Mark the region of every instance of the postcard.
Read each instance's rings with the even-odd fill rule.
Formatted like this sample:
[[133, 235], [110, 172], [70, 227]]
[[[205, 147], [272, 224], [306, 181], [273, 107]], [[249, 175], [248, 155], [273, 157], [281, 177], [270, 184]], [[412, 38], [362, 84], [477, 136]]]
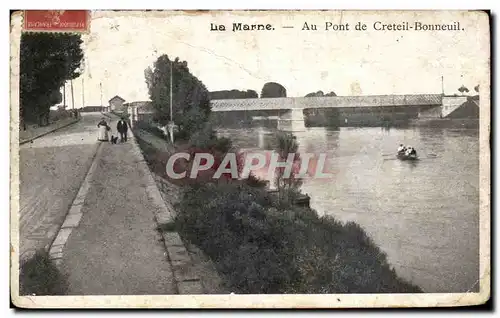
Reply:
[[313, 308], [444, 307], [483, 304], [490, 298], [490, 17], [488, 11], [288, 11], [270, 10], [224, 11], [28, 10], [12, 12], [10, 33], [11, 257], [11, 293], [14, 306], [25, 308]]

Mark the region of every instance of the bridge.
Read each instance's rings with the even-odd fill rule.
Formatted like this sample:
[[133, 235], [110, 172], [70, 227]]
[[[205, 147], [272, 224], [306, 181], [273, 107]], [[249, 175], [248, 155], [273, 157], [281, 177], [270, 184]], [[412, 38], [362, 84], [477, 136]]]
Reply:
[[423, 94], [421, 95], [385, 95], [363, 96], [344, 96], [322, 97], [300, 97], [278, 98], [233, 99], [216, 100], [212, 100], [212, 111], [240, 111], [244, 110], [249, 111], [255, 110], [298, 109], [338, 108], [349, 107], [387, 107], [396, 106], [407, 107], [434, 106], [442, 104], [442, 94]]
[[277, 121], [279, 129], [297, 131], [303, 130], [308, 123], [320, 122], [324, 124], [348, 125], [355, 123], [372, 125], [377, 123], [402, 121], [422, 117], [444, 117], [466, 101], [466, 96], [444, 96], [440, 94], [420, 94], [418, 95], [388, 95], [354, 96], [313, 97], [265, 98], [212, 100], [211, 103], [214, 121], [218, 123], [231, 122], [248, 122], [266, 119]]

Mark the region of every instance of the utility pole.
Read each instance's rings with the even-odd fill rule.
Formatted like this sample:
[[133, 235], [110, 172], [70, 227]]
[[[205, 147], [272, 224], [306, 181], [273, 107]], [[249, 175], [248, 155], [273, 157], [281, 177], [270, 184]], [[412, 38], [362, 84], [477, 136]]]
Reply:
[[70, 82], [71, 88], [71, 95], [72, 105], [72, 109], [74, 109], [74, 94], [73, 85], [73, 81], [71, 78]]
[[441, 76], [442, 91], [442, 95], [444, 96], [444, 76]]
[[173, 104], [172, 106], [173, 100], [173, 61], [170, 61], [170, 121], [169, 126], [171, 141], [173, 145], [174, 141], [174, 130], [173, 111]]

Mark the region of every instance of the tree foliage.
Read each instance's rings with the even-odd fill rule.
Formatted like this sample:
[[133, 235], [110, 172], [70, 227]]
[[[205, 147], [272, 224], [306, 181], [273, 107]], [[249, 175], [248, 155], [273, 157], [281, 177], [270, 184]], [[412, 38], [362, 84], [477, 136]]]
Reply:
[[459, 88], [458, 89], [458, 90], [461, 94], [462, 92], [462, 96], [464, 93], [468, 93], [469, 91], [469, 89], [463, 85]]
[[317, 92], [308, 93], [310, 94], [305, 95], [305, 97], [324, 97], [337, 96], [335, 92], [331, 91], [330, 93], [324, 94], [321, 90]]
[[286, 89], [281, 84], [273, 82], [267, 82], [263, 87], [261, 93], [261, 98], [273, 98], [286, 97], [287, 95]]
[[38, 33], [25, 33], [21, 35], [20, 56], [20, 111], [22, 120], [30, 122], [37, 122], [41, 124], [46, 121], [51, 107], [61, 102], [62, 98], [60, 89], [67, 80], [75, 79], [81, 74], [77, 72], [83, 58], [83, 52], [80, 46], [82, 42], [80, 35], [72, 34]]
[[233, 89], [235, 90], [226, 90], [210, 92], [209, 94], [211, 100], [224, 99], [242, 99], [253, 98], [257, 98], [259, 97], [256, 91], [254, 90], [241, 91], [237, 90]]
[[149, 66], [145, 71], [145, 78], [149, 93], [155, 113], [154, 120], [161, 125], [165, 125], [171, 120], [170, 115], [170, 72], [172, 67], [172, 112], [173, 120], [179, 128], [179, 133], [187, 138], [194, 132], [203, 128], [210, 112], [210, 106], [209, 93], [205, 86], [197, 77], [190, 73], [188, 66], [186, 61], [180, 61], [178, 57], [172, 62], [167, 55], [162, 55], [155, 61], [153, 70]]
[[480, 88], [479, 84], [475, 86], [474, 89], [478, 94], [479, 92], [479, 88]]

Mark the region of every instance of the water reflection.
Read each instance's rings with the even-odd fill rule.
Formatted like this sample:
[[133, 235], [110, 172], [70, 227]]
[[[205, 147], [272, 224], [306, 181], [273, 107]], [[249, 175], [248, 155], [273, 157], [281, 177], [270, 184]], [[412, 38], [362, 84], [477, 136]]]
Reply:
[[[360, 224], [387, 254], [390, 262], [400, 275], [417, 283], [427, 292], [461, 292], [478, 290], [476, 283], [479, 273], [479, 135], [477, 131], [421, 128], [402, 129], [358, 128], [342, 128], [338, 130], [330, 130], [323, 128], [313, 128], [295, 134], [300, 145], [299, 150], [308, 153], [327, 153], [326, 167], [334, 176], [329, 179], [305, 179], [302, 189], [311, 196], [311, 205], [321, 215], [330, 214], [342, 221], [354, 221]], [[220, 134], [231, 137], [237, 147], [252, 148], [276, 147], [273, 129], [261, 128], [256, 131], [251, 129], [219, 130]], [[401, 143], [416, 147], [420, 161], [400, 161], [395, 158], [396, 147]]]

